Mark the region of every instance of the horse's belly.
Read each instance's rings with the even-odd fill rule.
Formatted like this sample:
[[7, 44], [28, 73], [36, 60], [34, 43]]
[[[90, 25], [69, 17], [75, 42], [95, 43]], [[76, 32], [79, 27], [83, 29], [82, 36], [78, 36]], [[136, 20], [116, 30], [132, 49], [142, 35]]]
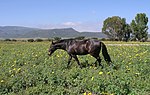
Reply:
[[83, 51], [81, 50], [82, 51], [79, 50], [74, 52], [76, 53], [74, 54], [79, 55], [84, 55], [88, 54], [88, 51], [84, 50]]

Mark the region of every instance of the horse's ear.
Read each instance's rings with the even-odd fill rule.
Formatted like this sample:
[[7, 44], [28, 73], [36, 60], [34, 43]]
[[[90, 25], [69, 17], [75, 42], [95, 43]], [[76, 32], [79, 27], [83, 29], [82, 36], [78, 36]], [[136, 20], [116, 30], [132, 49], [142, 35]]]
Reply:
[[54, 44], [53, 40], [52, 39], [52, 44]]

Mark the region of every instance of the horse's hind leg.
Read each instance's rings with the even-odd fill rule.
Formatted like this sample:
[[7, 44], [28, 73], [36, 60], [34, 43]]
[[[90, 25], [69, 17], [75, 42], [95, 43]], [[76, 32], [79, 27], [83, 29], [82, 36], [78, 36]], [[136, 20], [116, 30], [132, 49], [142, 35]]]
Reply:
[[99, 63], [99, 67], [100, 65], [103, 69], [103, 65], [101, 63], [101, 59], [99, 55], [91, 54], [91, 55], [97, 59], [95, 62], [96, 65], [97, 60]]
[[97, 57], [97, 61], [99, 62], [99, 67], [100, 65], [103, 69], [103, 65], [101, 63], [101, 58], [100, 57], [101, 56]]
[[76, 55], [72, 55], [72, 56], [77, 62], [80, 67], [81, 69], [82, 67]]

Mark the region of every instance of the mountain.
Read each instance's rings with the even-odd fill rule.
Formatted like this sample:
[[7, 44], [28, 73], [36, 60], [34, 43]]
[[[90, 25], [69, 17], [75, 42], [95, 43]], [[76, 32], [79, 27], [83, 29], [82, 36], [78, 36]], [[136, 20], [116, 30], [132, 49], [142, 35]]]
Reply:
[[35, 32], [33, 31], [37, 31], [40, 29], [32, 28], [25, 27], [15, 26], [6, 26], [2, 27], [1, 25], [0, 30], [0, 38], [19, 38], [19, 37], [28, 33]]
[[77, 37], [81, 36], [90, 37], [101, 38], [105, 38], [106, 36], [106, 35], [100, 32], [79, 32], [72, 28], [68, 28], [56, 29], [47, 29], [31, 28], [27, 27], [13, 26], [0, 26], [0, 38], [45, 38], [60, 37], [66, 38], [71, 37]]

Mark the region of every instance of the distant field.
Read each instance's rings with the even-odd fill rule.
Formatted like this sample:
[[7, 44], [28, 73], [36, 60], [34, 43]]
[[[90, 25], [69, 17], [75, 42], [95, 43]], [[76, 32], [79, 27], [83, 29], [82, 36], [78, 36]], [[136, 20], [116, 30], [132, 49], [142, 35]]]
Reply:
[[109, 44], [142, 44], [140, 45], [145, 44], [150, 44], [150, 42], [140, 42], [136, 41], [138, 42], [134, 41], [125, 42], [123, 41], [104, 41], [104, 43]]
[[[103, 59], [102, 55], [100, 53], [102, 60], [102, 64], [104, 65], [104, 69], [101, 69], [99, 66], [95, 67], [94, 65], [95, 59], [89, 55], [83, 56], [78, 56], [80, 61], [84, 68], [80, 69], [76, 62], [72, 60], [70, 68], [66, 68], [67, 64], [68, 56], [66, 52], [59, 50], [54, 53], [52, 57], [48, 57], [48, 49], [50, 45], [50, 42], [31, 42], [33, 43], [25, 42], [3, 42], [3, 40], [0, 44], [0, 95], [59, 95], [84, 95], [88, 94], [101, 95], [150, 95], [150, 65], [149, 67], [150, 59], [150, 46], [145, 44], [150, 44], [149, 42], [128, 42], [130, 43], [122, 42], [104, 42], [106, 45], [114, 65], [114, 67], [110, 68]], [[121, 44], [120, 47], [114, 44]], [[135, 45], [125, 45], [123, 44], [133, 44]], [[139, 44], [138, 47], [134, 44]], [[109, 45], [113, 44], [115, 45]]]

